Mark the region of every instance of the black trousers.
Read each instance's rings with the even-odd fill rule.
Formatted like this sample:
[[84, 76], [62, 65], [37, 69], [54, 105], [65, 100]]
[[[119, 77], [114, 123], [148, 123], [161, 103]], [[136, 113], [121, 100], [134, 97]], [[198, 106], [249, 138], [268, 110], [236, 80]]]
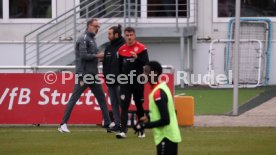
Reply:
[[136, 109], [136, 115], [138, 116], [138, 120], [139, 119], [144, 116], [144, 110], [143, 106], [144, 98], [144, 86], [143, 84], [139, 84], [136, 83], [132, 84], [123, 84], [120, 86], [120, 90], [121, 108], [121, 131], [123, 132], [127, 132], [128, 111], [131, 102], [131, 98], [133, 94], [133, 97], [137, 111]]
[[108, 89], [109, 96], [111, 101], [112, 110], [114, 121], [116, 126], [120, 126], [121, 123], [120, 118], [120, 98], [119, 85], [113, 84], [115, 85], [107, 85]]
[[156, 146], [157, 148], [157, 155], [177, 155], [178, 153], [178, 143], [175, 143], [166, 138], [165, 138]]

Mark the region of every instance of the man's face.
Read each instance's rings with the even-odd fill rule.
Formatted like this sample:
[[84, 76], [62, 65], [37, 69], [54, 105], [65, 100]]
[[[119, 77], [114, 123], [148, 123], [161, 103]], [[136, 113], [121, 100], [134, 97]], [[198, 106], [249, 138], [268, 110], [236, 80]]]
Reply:
[[125, 31], [125, 37], [126, 43], [130, 46], [134, 44], [136, 40], [136, 36], [134, 32]]
[[100, 26], [98, 21], [94, 21], [91, 23], [90, 24], [88, 28], [88, 32], [90, 32], [96, 34], [97, 34], [100, 27]]
[[108, 39], [111, 41], [115, 39], [115, 36], [113, 32], [113, 29], [109, 29], [108, 32]]

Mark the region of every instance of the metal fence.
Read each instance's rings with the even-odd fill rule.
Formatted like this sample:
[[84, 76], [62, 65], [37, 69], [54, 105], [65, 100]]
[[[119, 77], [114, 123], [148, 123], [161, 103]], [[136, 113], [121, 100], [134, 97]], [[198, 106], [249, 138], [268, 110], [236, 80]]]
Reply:
[[[60, 72], [64, 70], [69, 70], [74, 71], [75, 67], [76, 66], [0, 66], [0, 71], [7, 70], [12, 70], [16, 71], [13, 73], [21, 73], [25, 70], [31, 70], [33, 74], [34, 73], [43, 72], [51, 70], [50, 71]], [[174, 74], [175, 70], [173, 66], [169, 65], [162, 65], [163, 70], [169, 73], [170, 73]], [[98, 66], [100, 72], [101, 74], [103, 66]]]
[[[154, 27], [159, 26], [176, 28], [193, 25], [196, 25], [197, 15], [197, 0], [176, 0], [174, 4], [158, 4], [152, 3], [144, 4], [144, 1], [138, 0], [96, 0], [92, 1], [88, 0], [83, 0], [81, 3], [47, 23], [24, 36], [24, 65], [27, 66], [56, 65], [67, 65], [69, 61], [65, 61], [68, 55], [72, 54], [74, 50], [74, 44], [79, 34], [85, 30], [86, 26], [86, 21], [91, 18], [98, 18], [102, 26], [97, 35], [97, 41], [98, 45], [101, 45], [108, 41], [106, 35], [106, 33], [109, 27], [114, 25], [121, 24], [124, 26], [142, 27], [144, 26], [148, 27], [150, 26]], [[169, 8], [165, 9], [160, 9], [161, 6], [166, 6]], [[171, 10], [169, 6], [171, 6]]]

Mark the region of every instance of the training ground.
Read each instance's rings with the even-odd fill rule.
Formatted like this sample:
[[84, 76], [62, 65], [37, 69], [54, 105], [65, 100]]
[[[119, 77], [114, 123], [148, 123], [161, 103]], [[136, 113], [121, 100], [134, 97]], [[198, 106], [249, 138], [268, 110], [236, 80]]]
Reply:
[[[179, 155], [276, 155], [276, 98], [273, 97], [262, 104], [256, 105], [243, 112], [238, 116], [230, 116], [231, 106], [227, 113], [221, 114], [221, 109], [214, 113], [210, 112], [209, 109], [212, 104], [205, 106], [196, 105], [196, 113], [212, 113], [207, 115], [201, 115], [197, 114], [195, 117], [195, 123], [193, 127], [180, 127], [182, 141], [179, 145]], [[104, 129], [98, 126], [69, 126], [71, 133], [67, 134], [57, 132], [57, 126], [49, 126], [41, 125], [40, 127], [28, 125], [26, 126], [0, 126], [0, 155], [156, 155], [156, 149], [153, 142], [153, 138], [151, 130], [146, 130], [146, 138], [142, 139], [137, 138], [132, 129], [130, 128], [126, 139], [120, 140], [116, 139], [114, 133], [106, 133]], [[196, 94], [194, 89], [186, 91], [189, 93], [194, 93], [196, 104], [205, 104], [201, 101], [206, 101], [211, 102], [217, 92], [212, 89], [211, 93], [205, 90], [201, 90]], [[253, 101], [253, 99], [266, 91], [260, 90], [254, 90], [250, 89], [249, 92], [257, 92], [253, 94], [241, 91], [242, 95], [251, 94], [241, 107]], [[231, 95], [227, 94], [226, 90], [224, 90], [224, 99]], [[228, 101], [224, 107], [230, 107]], [[209, 108], [202, 109], [204, 106]], [[221, 101], [220, 104], [225, 105]]]

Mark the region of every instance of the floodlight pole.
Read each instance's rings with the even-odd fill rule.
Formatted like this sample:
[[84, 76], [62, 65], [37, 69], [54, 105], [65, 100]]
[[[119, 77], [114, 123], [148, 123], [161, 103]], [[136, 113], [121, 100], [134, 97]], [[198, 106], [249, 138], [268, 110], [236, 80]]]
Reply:
[[238, 91], [239, 75], [239, 60], [240, 42], [240, 14], [241, 4], [241, 0], [236, 0], [235, 19], [235, 42], [234, 59], [234, 80], [233, 97], [233, 115], [238, 115]]

